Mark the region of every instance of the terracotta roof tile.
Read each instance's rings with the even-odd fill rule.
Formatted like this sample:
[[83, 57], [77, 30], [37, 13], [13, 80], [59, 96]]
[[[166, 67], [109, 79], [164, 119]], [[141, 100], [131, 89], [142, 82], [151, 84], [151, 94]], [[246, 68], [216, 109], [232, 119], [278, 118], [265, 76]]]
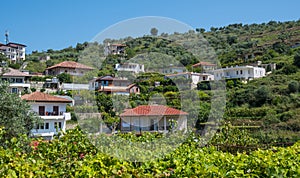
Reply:
[[[4, 76], [19, 76], [24, 77], [29, 76], [29, 75], [18, 70], [10, 68], [8, 68], [3, 75]], [[0, 73], [2, 73], [2, 69], [4, 69], [0, 67]]]
[[188, 115], [188, 113], [169, 107], [162, 105], [142, 105], [135, 108], [127, 110], [120, 115], [121, 117], [126, 116], [151, 116], [168, 115]]
[[72, 61], [65, 61], [63, 62], [62, 62], [53, 66], [46, 68], [48, 69], [59, 68], [57, 67], [66, 68], [75, 68], [84, 69], [88, 69], [92, 70], [95, 68], [87, 66], [83, 64]]
[[40, 92], [34, 92], [30, 94], [26, 94], [21, 97], [21, 99], [28, 101], [43, 102], [55, 102], [65, 103], [69, 103], [73, 102], [67, 99], [63, 98], [62, 98], [55, 96]]
[[201, 62], [200, 62], [196, 64], [193, 65], [193, 67], [202, 66], [215, 66], [217, 65], [209, 62], [205, 62], [203, 61]]

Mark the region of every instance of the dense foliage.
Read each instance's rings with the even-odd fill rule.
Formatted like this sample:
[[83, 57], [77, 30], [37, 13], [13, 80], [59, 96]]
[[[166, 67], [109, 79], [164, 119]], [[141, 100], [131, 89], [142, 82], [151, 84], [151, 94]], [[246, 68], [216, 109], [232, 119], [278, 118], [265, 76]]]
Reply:
[[3, 131], [6, 133], [2, 135], [0, 139], [0, 144], [1, 146], [8, 145], [4, 142], [14, 137], [17, 137], [24, 134], [29, 136], [30, 131], [39, 120], [35, 113], [31, 112], [30, 109], [30, 105], [28, 104], [18, 96], [16, 94], [10, 93], [8, 87], [8, 83], [1, 81], [0, 82], [0, 127], [4, 127]]
[[[143, 162], [132, 162], [116, 158], [99, 151], [96, 147], [92, 145], [83, 133], [77, 129], [67, 131], [60, 139], [55, 139], [49, 142], [38, 140], [31, 140], [31, 149], [27, 151], [21, 150], [22, 142], [12, 139], [9, 141], [14, 149], [6, 149], [0, 146], [0, 173], [1, 177], [300, 177], [300, 168], [300, 147], [299, 143], [287, 148], [274, 147], [268, 150], [257, 150], [248, 154], [244, 152], [235, 154], [219, 151], [215, 146], [200, 147], [197, 139], [190, 138], [173, 151], [164, 155], [159, 158]], [[134, 142], [146, 143], [156, 138], [147, 135], [138, 137], [127, 136], [127, 144]], [[0, 130], [0, 139], [4, 131]], [[130, 149], [125, 151], [130, 152]], [[117, 149], [112, 147], [111, 149]]]

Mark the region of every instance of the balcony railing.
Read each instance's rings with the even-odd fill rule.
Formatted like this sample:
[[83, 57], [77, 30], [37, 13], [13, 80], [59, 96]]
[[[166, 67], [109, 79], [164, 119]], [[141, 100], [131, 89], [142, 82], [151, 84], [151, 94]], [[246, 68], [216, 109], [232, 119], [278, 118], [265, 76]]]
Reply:
[[63, 116], [65, 112], [61, 111], [62, 112], [57, 112], [51, 111], [53, 112], [49, 111], [45, 111], [47, 112], [38, 112], [38, 115], [41, 116]]

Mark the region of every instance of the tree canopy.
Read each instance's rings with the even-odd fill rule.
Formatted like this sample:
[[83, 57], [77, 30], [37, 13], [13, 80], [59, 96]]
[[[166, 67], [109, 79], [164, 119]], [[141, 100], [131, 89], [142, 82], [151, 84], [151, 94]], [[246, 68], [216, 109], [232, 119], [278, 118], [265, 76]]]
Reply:
[[9, 139], [13, 137], [17, 137], [24, 134], [28, 135], [30, 134], [30, 130], [33, 129], [34, 125], [39, 122], [39, 118], [32, 112], [31, 111], [30, 107], [26, 102], [16, 95], [8, 92], [8, 84], [3, 82], [0, 82], [0, 127], [4, 127], [5, 134], [3, 136], [0, 141], [0, 144], [4, 144], [5, 140]]

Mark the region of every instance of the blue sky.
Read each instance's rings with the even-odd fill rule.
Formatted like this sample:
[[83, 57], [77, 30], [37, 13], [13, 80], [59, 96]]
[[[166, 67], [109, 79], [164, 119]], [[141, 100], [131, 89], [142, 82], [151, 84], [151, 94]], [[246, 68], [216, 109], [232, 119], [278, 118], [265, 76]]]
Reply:
[[299, 20], [299, 15], [300, 0], [294, 0], [285, 1], [279, 0], [253, 0], [249, 1], [235, 0], [217, 0], [213, 1], [193, 0], [153, 0], [149, 1], [139, 0], [116, 0], [112, 1], [90, 0], [16, 0], [1, 2], [0, 21], [0, 42], [4, 44], [4, 36], [5, 30], [9, 30], [10, 34], [10, 41], [26, 44], [29, 53], [33, 50], [61, 49], [70, 46], [75, 46], [77, 42], [83, 42], [92, 40], [98, 33], [119, 22], [127, 19], [145, 16], [160, 16], [175, 19], [187, 24], [193, 28], [201, 27], [207, 29], [213, 26], [218, 27], [234, 23], [241, 23], [246, 24], [267, 22], [271, 20], [280, 21]]

